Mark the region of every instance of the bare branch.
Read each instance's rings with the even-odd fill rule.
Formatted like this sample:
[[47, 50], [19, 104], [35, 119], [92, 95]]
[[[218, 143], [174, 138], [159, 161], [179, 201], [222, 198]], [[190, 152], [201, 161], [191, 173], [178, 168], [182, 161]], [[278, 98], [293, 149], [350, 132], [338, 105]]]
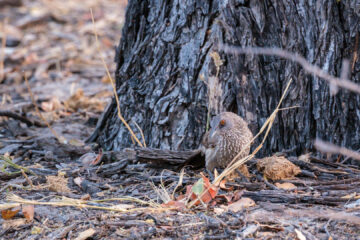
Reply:
[[326, 153], [337, 154], [341, 154], [349, 157], [360, 161], [360, 153], [357, 152], [343, 147], [340, 147], [331, 143], [322, 141], [323, 140], [317, 139], [316, 139], [314, 143], [315, 148], [320, 151]]
[[[344, 77], [347, 70], [343, 69], [343, 73], [340, 79], [331, 75], [317, 66], [310, 63], [302, 56], [296, 53], [294, 53], [278, 48], [269, 48], [251, 47], [247, 47], [243, 48], [229, 45], [219, 44], [219, 46], [223, 51], [227, 53], [244, 54], [264, 55], [271, 56], [276, 56], [290, 60], [299, 64], [303, 67], [306, 72], [316, 75], [316, 76], [325, 80], [329, 82], [331, 86], [335, 86], [343, 88], [360, 94], [360, 85], [353, 82]], [[343, 64], [343, 68], [347, 67], [346, 63]]]

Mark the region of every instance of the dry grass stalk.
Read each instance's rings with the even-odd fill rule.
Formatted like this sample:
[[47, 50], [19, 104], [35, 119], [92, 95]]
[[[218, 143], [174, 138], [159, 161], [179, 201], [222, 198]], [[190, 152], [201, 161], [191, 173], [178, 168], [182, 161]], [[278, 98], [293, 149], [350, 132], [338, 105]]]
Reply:
[[170, 195], [165, 187], [161, 181], [160, 187], [155, 186], [155, 184], [151, 182], [151, 184], [150, 182], [152, 188], [157, 195], [160, 199], [162, 202], [166, 203], [170, 201], [171, 200], [172, 200]]
[[56, 138], [60, 143], [68, 144], [67, 143], [69, 142], [62, 136], [58, 135], [56, 131], [51, 127], [48, 121], [44, 118], [39, 109], [36, 103], [33, 93], [32, 93], [30, 85], [27, 78], [26, 74], [24, 74], [25, 83], [26, 83], [31, 100], [35, 108], [37, 114], [40, 119], [44, 122], [51, 132]]
[[172, 199], [174, 200], [175, 198], [175, 193], [178, 188], [178, 187], [182, 186], [183, 180], [185, 173], [185, 172], [184, 168], [182, 168], [180, 173], [179, 180], [173, 191], [171, 198]]
[[303, 57], [299, 54], [290, 52], [279, 48], [272, 48], [250, 47], [245, 47], [243, 48], [239, 47], [220, 44], [220, 48], [224, 49], [224, 52], [228, 53], [245, 54], [263, 55], [272, 56], [276, 56], [290, 60], [299, 64], [303, 67], [305, 71], [325, 80], [329, 82], [331, 87], [340, 87], [360, 94], [360, 85], [353, 82], [348, 79], [342, 76], [346, 76], [349, 71], [346, 67], [345, 61], [343, 64], [343, 72], [340, 78], [335, 77], [326, 72], [317, 66], [310, 63]]
[[[59, 201], [40, 202], [35, 200], [27, 200], [20, 197], [14, 194], [10, 194], [7, 196], [7, 200], [10, 201], [17, 203], [23, 204], [38, 205], [44, 205], [58, 207], [73, 207], [93, 209], [104, 210], [108, 211], [121, 212], [125, 213], [126, 212], [131, 212], [140, 211], [147, 212], [151, 211], [158, 212], [165, 211], [173, 209], [174, 208], [168, 208], [158, 207], [152, 208], [146, 207], [140, 208], [126, 209], [122, 209], [115, 206], [117, 205], [107, 207], [91, 205], [87, 204], [89, 203], [93, 203], [96, 201], [89, 201], [64, 197]], [[15, 203], [6, 203], [5, 202], [6, 206], [11, 206]], [[4, 208], [3, 204], [0, 204], [0, 209]], [[130, 197], [129, 199], [126, 200], [130, 200]]]
[[134, 197], [128, 196], [124, 196], [126, 197], [117, 198], [113, 198], [97, 200], [92, 200], [92, 202], [97, 202], [97, 203], [113, 201], [129, 201], [138, 203], [143, 205], [147, 205], [153, 207], [153, 208], [157, 208], [161, 207], [161, 205], [156, 203], [153, 201], [145, 201]]
[[31, 187], [32, 188], [34, 188], [33, 181], [32, 183], [31, 179], [29, 179], [27, 175], [23, 169], [20, 170], [22, 174], [28, 183]]
[[[207, 193], [209, 188], [213, 186], [218, 186], [223, 178], [229, 175], [235, 170], [245, 163], [246, 162], [253, 158], [256, 154], [262, 147], [270, 131], [275, 120], [277, 114], [280, 110], [280, 106], [287, 92], [292, 81], [292, 79], [290, 79], [286, 87], [276, 108], [261, 128], [260, 130], [246, 146], [244, 146], [243, 150], [239, 152], [224, 170], [220, 175], [216, 177], [211, 185], [204, 191], [200, 197], [200, 198]], [[238, 160], [238, 158], [243, 152], [249, 146], [253, 143], [255, 139], [259, 137], [265, 130], [265, 134], [262, 141], [258, 147], [249, 155], [243, 158]], [[198, 200], [194, 200], [188, 204], [189, 208], [193, 206], [196, 202]]]
[[[116, 90], [115, 82], [111, 76], [110, 72], [104, 59], [101, 55], [100, 53], [99, 55], [106, 71], [108, 78], [110, 79], [114, 94], [115, 99], [117, 104], [117, 111], [119, 119], [122, 121], [125, 126], [129, 131], [132, 137], [133, 137], [140, 147], [144, 147], [142, 143], [140, 141], [136, 136], [131, 128], [123, 117], [120, 110], [120, 104], [118, 96]], [[90, 11], [93, 25], [96, 44], [97, 49], [99, 53], [101, 52], [100, 49], [100, 45], [98, 40], [98, 36], [97, 32], [94, 18], [93, 13], [91, 8], [90, 7]]]
[[133, 122], [134, 124], [138, 129], [141, 135], [143, 143], [143, 146], [146, 148], [147, 147], [144, 135], [142, 130], [138, 124], [134, 121]]

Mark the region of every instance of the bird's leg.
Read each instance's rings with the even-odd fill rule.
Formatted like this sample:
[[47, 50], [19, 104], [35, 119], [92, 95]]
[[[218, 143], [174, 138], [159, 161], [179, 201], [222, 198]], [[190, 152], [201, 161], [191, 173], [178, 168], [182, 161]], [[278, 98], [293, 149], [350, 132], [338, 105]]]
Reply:
[[211, 170], [206, 169], [207, 174], [208, 172], [209, 180], [212, 181], [214, 180], [214, 176]]

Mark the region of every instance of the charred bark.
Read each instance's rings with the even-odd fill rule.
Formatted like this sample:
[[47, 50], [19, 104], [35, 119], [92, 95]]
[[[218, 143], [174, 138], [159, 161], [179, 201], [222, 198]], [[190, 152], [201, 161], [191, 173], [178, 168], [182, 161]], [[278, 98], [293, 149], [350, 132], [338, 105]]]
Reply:
[[[299, 106], [299, 108], [281, 111], [278, 116], [260, 155], [294, 148], [294, 153], [299, 154], [312, 149], [312, 140], [317, 137], [355, 150], [360, 148], [360, 95], [341, 89], [335, 96], [331, 95], [328, 83], [314, 76], [307, 74], [297, 63], [271, 56], [225, 54], [216, 46], [220, 43], [242, 46], [275, 47], [298, 53], [314, 64], [333, 75], [340, 76], [343, 59], [350, 59], [349, 80], [360, 84], [360, 64], [358, 59], [360, 23], [359, 11], [360, 6], [359, 2], [350, 0], [332, 1], [304, 1], [300, 0], [292, 1], [281, 0], [277, 1], [229, 0], [198, 1], [160, 0], [145, 1], [141, 0], [130, 0], [128, 5], [125, 25], [115, 59], [117, 63], [116, 77], [117, 91], [120, 100], [122, 113], [136, 131], [133, 121], [139, 124], [143, 130], [148, 147], [177, 150], [197, 148], [206, 129], [208, 106], [212, 115], [224, 110], [236, 112], [246, 120], [255, 134], [275, 108], [289, 79], [294, 79], [282, 107]], [[118, 150], [133, 145], [128, 131], [118, 118], [114, 100], [104, 113], [98, 123], [97, 128], [90, 140], [95, 140], [107, 150]], [[212, 86], [216, 90], [209, 99], [209, 90]]]

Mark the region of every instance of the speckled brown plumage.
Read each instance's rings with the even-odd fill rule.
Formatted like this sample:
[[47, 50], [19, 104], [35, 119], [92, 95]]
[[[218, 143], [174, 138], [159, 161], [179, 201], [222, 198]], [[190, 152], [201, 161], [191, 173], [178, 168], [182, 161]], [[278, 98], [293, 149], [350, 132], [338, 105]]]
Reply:
[[202, 144], [201, 149], [205, 155], [206, 165], [207, 170], [211, 171], [215, 168], [219, 167], [224, 169], [245, 146], [246, 148], [238, 159], [240, 159], [248, 155], [250, 151], [250, 146], [247, 147], [246, 146], [251, 140], [253, 136], [246, 122], [242, 118], [235, 114], [231, 112], [222, 112], [213, 118], [211, 122], [211, 130], [205, 134]]

